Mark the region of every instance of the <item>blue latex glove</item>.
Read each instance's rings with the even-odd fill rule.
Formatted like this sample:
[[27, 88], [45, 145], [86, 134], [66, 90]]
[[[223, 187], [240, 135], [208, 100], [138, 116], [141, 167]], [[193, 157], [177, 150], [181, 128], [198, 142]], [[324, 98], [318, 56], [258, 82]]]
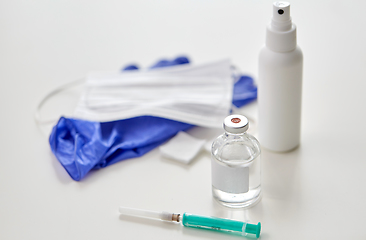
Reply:
[[[123, 160], [141, 156], [158, 146], [177, 134], [180, 131], [184, 131], [190, 129], [193, 125], [162, 118], [149, 116], [143, 116], [134, 118], [104, 123], [73, 119], [61, 117], [57, 124], [53, 127], [49, 140], [52, 151], [58, 160], [73, 179], [77, 181], [81, 180], [90, 170], [102, 168]], [[240, 104], [244, 104], [254, 99], [252, 94], [249, 98], [243, 99], [243, 91], [247, 91], [254, 82], [250, 77], [244, 77], [234, 85], [234, 98]], [[161, 60], [150, 68], [164, 67], [188, 63], [188, 59], [184, 57], [180, 57], [171, 61], [165, 60]], [[133, 64], [124, 68], [124, 70], [136, 70], [139, 68]]]
[[157, 62], [157, 63], [150, 67], [151, 69], [155, 68], [166, 67], [177, 65], [189, 63], [189, 59], [187, 57], [183, 56], [179, 57], [177, 57], [177, 58], [171, 61], [169, 60], [163, 59]]
[[257, 88], [254, 84], [254, 82], [252, 78], [248, 76], [241, 76], [240, 78], [234, 85], [233, 99], [232, 104], [239, 108], [243, 106], [256, 99], [257, 97]]
[[163, 143], [180, 131], [184, 131], [192, 127], [192, 125], [167, 119], [149, 116], [142, 116], [129, 119], [103, 123], [72, 119], [61, 117], [59, 121], [53, 129], [49, 139], [51, 148], [58, 160], [73, 179], [77, 181], [81, 180], [90, 170], [102, 168], [125, 159], [139, 157]]

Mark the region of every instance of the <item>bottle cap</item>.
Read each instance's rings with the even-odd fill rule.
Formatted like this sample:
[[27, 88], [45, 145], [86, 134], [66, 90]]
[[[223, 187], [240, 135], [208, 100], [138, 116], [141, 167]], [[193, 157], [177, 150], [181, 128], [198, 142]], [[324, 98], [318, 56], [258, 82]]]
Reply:
[[249, 127], [249, 123], [248, 119], [244, 116], [240, 115], [231, 115], [225, 118], [223, 126], [226, 131], [230, 133], [238, 134], [239, 133], [243, 133], [247, 131]]

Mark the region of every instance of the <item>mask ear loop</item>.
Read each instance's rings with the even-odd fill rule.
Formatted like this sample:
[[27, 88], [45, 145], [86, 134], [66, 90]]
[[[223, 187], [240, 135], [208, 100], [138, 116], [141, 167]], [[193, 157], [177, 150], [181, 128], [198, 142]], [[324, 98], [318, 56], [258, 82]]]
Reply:
[[48, 93], [39, 103], [37, 107], [35, 112], [34, 117], [35, 120], [38, 125], [45, 124], [52, 124], [56, 122], [57, 122], [58, 119], [42, 119], [40, 115], [40, 112], [45, 103], [51, 99], [53, 97], [62, 92], [70, 89], [75, 86], [77, 86], [85, 82], [85, 79], [83, 78], [81, 79], [75, 80], [71, 82], [60, 86]]

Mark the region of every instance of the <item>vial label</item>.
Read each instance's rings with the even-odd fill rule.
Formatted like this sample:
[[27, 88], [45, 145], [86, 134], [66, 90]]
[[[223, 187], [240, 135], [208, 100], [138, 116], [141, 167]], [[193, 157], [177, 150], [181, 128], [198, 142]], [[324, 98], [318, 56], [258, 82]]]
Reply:
[[222, 191], [229, 193], [245, 193], [249, 191], [249, 167], [232, 167], [228, 166], [223, 163], [221, 163], [213, 157], [211, 159], [212, 165], [211, 163], [212, 177], [212, 185], [216, 188]]

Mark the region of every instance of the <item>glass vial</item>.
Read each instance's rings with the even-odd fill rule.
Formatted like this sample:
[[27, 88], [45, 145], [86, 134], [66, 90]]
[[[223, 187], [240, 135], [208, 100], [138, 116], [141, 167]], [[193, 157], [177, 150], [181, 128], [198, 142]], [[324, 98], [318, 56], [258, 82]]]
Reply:
[[212, 189], [213, 197], [220, 203], [225, 206], [235, 208], [243, 208], [251, 206], [260, 201], [261, 195], [261, 175], [260, 156], [261, 152], [259, 143], [255, 137], [246, 133], [249, 126], [249, 122], [247, 118], [241, 115], [231, 115], [226, 117], [223, 124], [225, 133], [219, 136], [213, 143], [211, 151]]

